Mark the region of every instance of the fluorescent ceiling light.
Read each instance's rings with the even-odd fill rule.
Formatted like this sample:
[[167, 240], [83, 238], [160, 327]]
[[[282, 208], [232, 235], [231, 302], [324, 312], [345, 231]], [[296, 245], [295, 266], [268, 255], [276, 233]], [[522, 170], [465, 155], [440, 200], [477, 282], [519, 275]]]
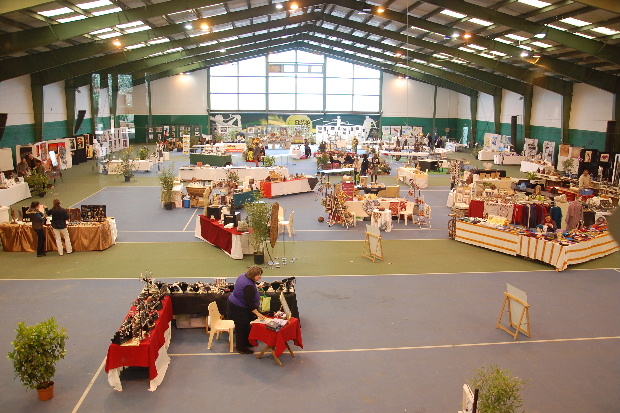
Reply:
[[490, 22], [477, 18], [473, 18], [467, 21], [483, 26], [489, 26], [493, 24], [494, 23]]
[[417, 26], [410, 26], [410, 29], [417, 30], [425, 32], [428, 32], [429, 30], [424, 29], [416, 27]]
[[518, 44], [518, 47], [526, 50], [531, 51], [534, 49], [530, 47], [525, 45], [520, 44], [519, 46]]
[[553, 25], [549, 24], [546, 25], [546, 26], [554, 29], [562, 31], [566, 31], [567, 29]]
[[438, 65], [433, 63], [429, 63], [429, 66], [436, 68], [443, 69], [443, 66]]
[[559, 21], [561, 22], [575, 26], [581, 27], [583, 26], [590, 25], [591, 23], [581, 20], [573, 18], [566, 18]]
[[542, 39], [546, 37], [546, 33], [542, 32], [540, 33], [538, 33], [534, 35], [535, 38]]
[[39, 12], [37, 13], [46, 17], [51, 17], [64, 14], [71, 13], [74, 11], [69, 8], [65, 7], [61, 8], [45, 11]]
[[489, 53], [500, 56], [506, 56], [507, 54], [502, 52], [496, 51], [489, 51]]
[[501, 38], [497, 38], [493, 40], [506, 44], [513, 44], [513, 42], [509, 40]]
[[112, 28], [106, 28], [95, 31], [88, 33], [92, 35], [97, 35], [103, 33], [109, 32], [113, 30]]
[[419, 59], [413, 59], [412, 61], [419, 64], [427, 64], [427, 62]]
[[125, 50], [131, 50], [144, 47], [147, 46], [143, 43], [139, 43], [139, 44], [132, 45], [125, 47]]
[[122, 36], [122, 34], [115, 31], [113, 31], [113, 32], [101, 34], [97, 36], [97, 37], [101, 39], [105, 39], [118, 36]]
[[593, 36], [587, 35], [583, 33], [579, 32], [574, 32], [574, 34], [588, 39], [594, 39], [597, 37]]
[[526, 37], [521, 36], [513, 34], [508, 34], [504, 36], [518, 41], [524, 41], [529, 39]]
[[448, 9], [444, 9], [444, 10], [440, 12], [440, 14], [444, 14], [449, 16], [461, 19], [465, 17], [467, 17], [467, 15], [461, 14]]
[[613, 30], [606, 27], [597, 27], [589, 30], [606, 35], [614, 35], [620, 33], [619, 31]]
[[492, 54], [483, 53], [479, 53], [479, 57], [480, 56], [493, 59], [497, 59], [497, 56], [491, 55]]
[[533, 7], [540, 8], [546, 7], [550, 5], [550, 3], [538, 0], [518, 0], [518, 2], [529, 5]]
[[485, 47], [474, 44], [470, 44], [467, 46], [475, 49], [482, 50], [488, 49]]
[[76, 6], [82, 9], [86, 10], [105, 6], [110, 5], [112, 5], [112, 2], [108, 0], [95, 0], [95, 1], [84, 3], [76, 4]]
[[85, 19], [88, 17], [84, 15], [76, 15], [71, 17], [59, 19], [56, 20], [60, 23], [65, 23], [80, 20]]
[[94, 11], [91, 13], [95, 16], [99, 16], [107, 14], [114, 13], [122, 11], [123, 10], [119, 7], [115, 7], [110, 9], [98, 11]]
[[535, 42], [531, 42], [532, 45], [544, 48], [547, 48], [552, 46], [553, 45], [537, 41], [533, 41]]
[[117, 28], [122, 29], [137, 26], [145, 24], [141, 21], [135, 21], [133, 22], [121, 24], [116, 25]]
[[463, 46], [459, 47], [458, 50], [459, 50], [471, 53], [476, 53], [476, 50], [473, 50]]
[[134, 33], [143, 31], [151, 29], [150, 27], [145, 25], [146, 26], [134, 27], [136, 28], [126, 29], [125, 32], [128, 33]]
[[166, 38], [158, 38], [160, 39], [155, 39], [147, 42], [149, 43], [147, 44], [151, 45], [163, 43], [170, 42], [170, 39]]
[[183, 49], [182, 47], [176, 47], [178, 48], [173, 48], [165, 51], [164, 53], [172, 53], [180, 51], [184, 50]]

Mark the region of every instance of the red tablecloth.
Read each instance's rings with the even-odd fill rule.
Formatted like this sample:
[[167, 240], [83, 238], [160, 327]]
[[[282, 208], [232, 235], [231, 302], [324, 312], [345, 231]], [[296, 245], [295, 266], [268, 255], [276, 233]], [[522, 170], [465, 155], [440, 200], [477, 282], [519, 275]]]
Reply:
[[111, 344], [108, 351], [105, 370], [108, 374], [110, 370], [126, 366], [130, 366], [149, 367], [149, 372], [150, 380], [154, 380], [158, 373], [155, 363], [159, 355], [160, 349], [165, 345], [165, 334], [170, 326], [173, 316], [172, 305], [170, 297], [165, 297], [163, 301], [163, 309], [159, 312], [160, 314], [155, 327], [148, 338], [142, 341], [139, 346], [123, 346], [116, 344]]
[[295, 345], [303, 349], [303, 343], [301, 327], [298, 318], [291, 318], [286, 326], [277, 332], [270, 329], [263, 323], [253, 323], [249, 338], [250, 343], [254, 346], [258, 346], [258, 341], [262, 341], [269, 346], [275, 348], [275, 356], [279, 358], [286, 349], [286, 343], [292, 340]]
[[231, 254], [233, 241], [232, 240], [232, 235], [242, 235], [236, 228], [224, 228], [224, 226], [219, 223], [219, 220], [212, 220], [203, 215], [200, 216], [201, 232], [201, 236], [208, 242]]

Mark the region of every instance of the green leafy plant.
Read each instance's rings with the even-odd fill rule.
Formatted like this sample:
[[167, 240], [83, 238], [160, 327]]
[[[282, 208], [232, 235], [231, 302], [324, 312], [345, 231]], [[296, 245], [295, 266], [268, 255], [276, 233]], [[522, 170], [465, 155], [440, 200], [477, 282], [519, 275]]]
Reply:
[[148, 149], [144, 146], [140, 148], [139, 153], [139, 159], [142, 160], [146, 160], [148, 156]]
[[173, 199], [173, 192], [175, 178], [174, 169], [174, 163], [168, 167], [161, 170], [159, 175], [159, 179], [160, 185], [162, 190], [161, 199], [164, 204], [172, 203]]
[[479, 389], [478, 404], [478, 411], [481, 413], [517, 413], [523, 404], [520, 392], [522, 388], [529, 380], [520, 378], [513, 376], [509, 370], [503, 370], [495, 365], [489, 365], [476, 370], [473, 378], [469, 380], [470, 387]]
[[15, 339], [12, 343], [14, 350], [8, 353], [8, 359], [13, 362], [15, 373], [15, 378], [19, 378], [25, 386], [34, 389], [44, 389], [49, 387], [53, 384], [52, 379], [56, 371], [56, 363], [66, 355], [65, 344], [68, 337], [65, 328], [58, 327], [57, 320], [53, 317], [36, 325], [28, 326], [23, 322], [18, 323], [17, 334]]
[[130, 178], [134, 176], [133, 148], [134, 147], [130, 146], [122, 150], [120, 156], [121, 163], [120, 164], [120, 171], [122, 175], [126, 178]]
[[538, 174], [535, 172], [533, 172], [529, 171], [531, 172], [526, 172], [526, 178], [529, 180], [536, 180], [538, 178]]
[[47, 193], [48, 189], [48, 183], [49, 179], [47, 175], [34, 172], [30, 175], [24, 178], [28, 185], [31, 191], [32, 195], [39, 196], [43, 196]]
[[315, 157], [317, 164], [317, 169], [325, 169], [325, 167], [329, 164], [330, 158], [328, 154], [324, 153], [317, 153]]
[[276, 160], [275, 157], [270, 155], [267, 155], [263, 157], [263, 165], [266, 167], [271, 167], [275, 165], [276, 164]]
[[266, 241], [270, 238], [270, 221], [272, 208], [272, 204], [263, 201], [259, 199], [244, 203], [244, 208], [247, 215], [247, 223], [251, 229], [250, 237], [252, 245], [256, 254], [263, 254]]

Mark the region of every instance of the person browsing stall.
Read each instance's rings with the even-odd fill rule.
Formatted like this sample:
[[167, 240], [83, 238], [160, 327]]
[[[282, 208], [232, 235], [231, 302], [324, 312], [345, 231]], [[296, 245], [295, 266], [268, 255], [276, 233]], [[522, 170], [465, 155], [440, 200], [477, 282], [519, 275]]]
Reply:
[[25, 156], [21, 158], [21, 162], [17, 165], [17, 171], [18, 177], [26, 177], [30, 176], [31, 172], [30, 166], [29, 166], [27, 158]]
[[543, 222], [536, 227], [540, 229], [544, 232], [552, 232], [556, 230], [557, 230], [557, 226], [555, 222], [552, 218], [551, 214], [547, 213], [544, 218]]
[[582, 174], [579, 178], [579, 188], [582, 189], [587, 189], [591, 187], [591, 177], [589, 169], [585, 169]]
[[70, 218], [67, 210], [61, 206], [61, 203], [59, 199], [53, 199], [53, 208], [46, 211], [48, 215], [52, 215], [51, 224], [55, 237], [58, 252], [59, 256], [63, 256], [63, 246], [61, 236], [65, 243], [67, 253], [72, 254], [72, 246], [67, 227], [67, 222]]
[[236, 338], [236, 349], [239, 354], [253, 354], [253, 352], [249, 347], [251, 346], [248, 339], [250, 331], [251, 323], [256, 318], [263, 320], [267, 318], [259, 312], [260, 296], [256, 284], [261, 279], [263, 271], [259, 266], [251, 266], [248, 271], [237, 278], [232, 294], [228, 297], [227, 306], [227, 316], [235, 322]]
[[26, 212], [30, 219], [32, 223], [32, 229], [36, 232], [37, 236], [37, 257], [42, 257], [46, 256], [46, 237], [44, 225], [46, 221], [44, 212], [48, 209], [38, 201], [32, 201], [30, 208]]

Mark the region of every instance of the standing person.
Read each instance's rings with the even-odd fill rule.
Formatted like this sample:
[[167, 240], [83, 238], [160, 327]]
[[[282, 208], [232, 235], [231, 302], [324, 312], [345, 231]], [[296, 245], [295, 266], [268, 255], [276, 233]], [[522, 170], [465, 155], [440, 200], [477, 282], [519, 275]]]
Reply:
[[261, 159], [261, 148], [259, 143], [256, 143], [254, 147], [253, 152], [254, 162], [255, 162], [257, 167], [258, 167]]
[[61, 238], [61, 234], [65, 242], [66, 250], [68, 254], [72, 253], [72, 246], [67, 227], [67, 222], [69, 219], [68, 211], [62, 207], [59, 199], [53, 199], [53, 208], [47, 211], [47, 214], [52, 216], [51, 224], [55, 237], [58, 253], [61, 257], [63, 254], [63, 246]]
[[359, 182], [359, 176], [362, 163], [361, 159], [356, 154], [353, 162], [354, 174], [354, 182], [357, 183]]
[[42, 257], [46, 256], [46, 251], [45, 247], [46, 243], [46, 237], [44, 225], [46, 221], [44, 212], [47, 208], [38, 201], [32, 201], [30, 208], [25, 213], [30, 217], [32, 224], [32, 229], [36, 232], [37, 236], [37, 257]]
[[379, 164], [380, 164], [378, 156], [374, 153], [373, 156], [370, 162], [370, 166], [371, 182], [377, 183], [377, 177], [379, 169]]
[[363, 154], [362, 157], [360, 173], [361, 176], [367, 176], [368, 171], [370, 163], [369, 165], [368, 155], [367, 154]]
[[256, 284], [261, 279], [263, 271], [259, 266], [251, 266], [248, 271], [237, 278], [232, 294], [228, 297], [227, 306], [227, 317], [235, 322], [236, 338], [236, 349], [239, 354], [253, 354], [253, 352], [249, 347], [251, 346], [248, 339], [251, 325], [250, 322], [256, 318], [263, 320], [267, 318], [259, 312], [260, 296]]

